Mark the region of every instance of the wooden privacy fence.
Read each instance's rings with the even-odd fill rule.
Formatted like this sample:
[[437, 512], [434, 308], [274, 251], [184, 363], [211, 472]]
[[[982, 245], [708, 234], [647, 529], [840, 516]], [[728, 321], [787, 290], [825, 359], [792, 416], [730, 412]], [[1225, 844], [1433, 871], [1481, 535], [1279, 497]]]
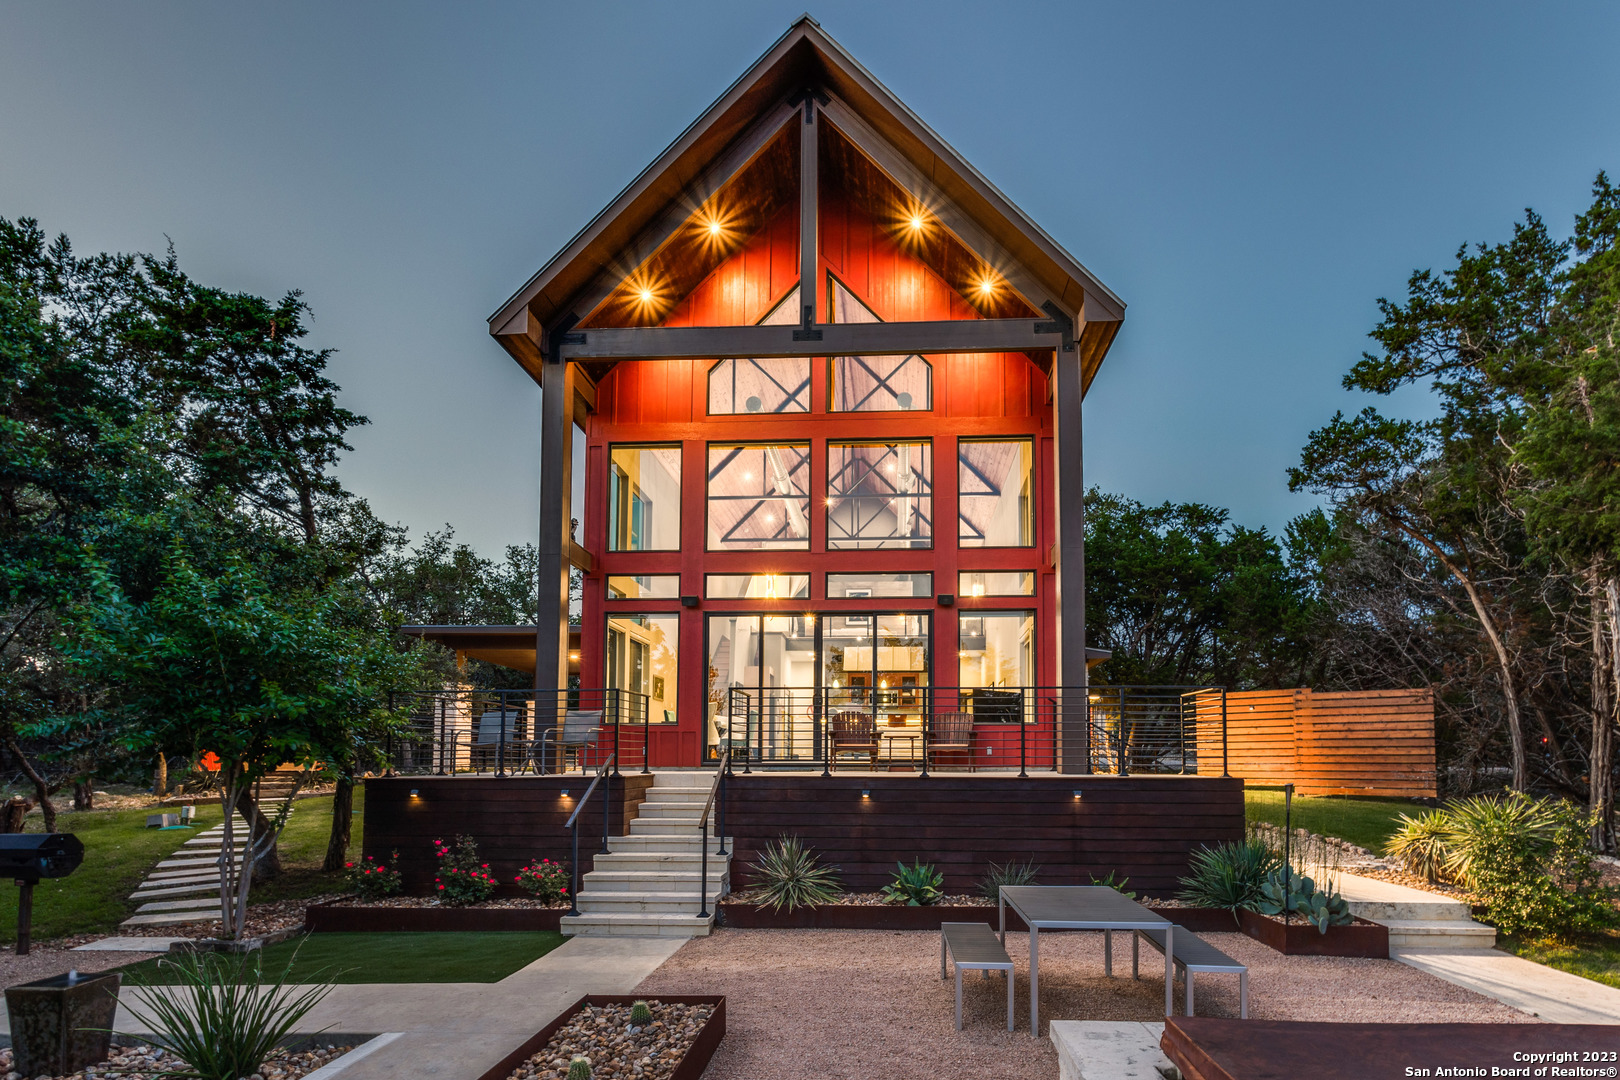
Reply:
[[[1300, 794], [1437, 797], [1433, 696], [1429, 689], [1339, 692], [1293, 690], [1230, 692], [1226, 697], [1227, 760], [1230, 773], [1251, 785], [1270, 786], [1293, 782]], [[1219, 731], [1219, 717], [1206, 718], [1201, 713], [1218, 705], [1200, 707], [1200, 732], [1210, 730], [1203, 721], [1211, 718]]]

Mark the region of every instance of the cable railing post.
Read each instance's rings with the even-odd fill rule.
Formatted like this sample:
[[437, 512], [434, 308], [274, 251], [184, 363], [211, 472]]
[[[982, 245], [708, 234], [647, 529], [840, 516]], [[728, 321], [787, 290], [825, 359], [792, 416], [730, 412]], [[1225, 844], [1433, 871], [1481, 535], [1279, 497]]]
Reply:
[[833, 755], [833, 747], [830, 736], [830, 704], [828, 700], [829, 692], [824, 686], [821, 691], [821, 701], [817, 719], [821, 729], [821, 740], [823, 755], [823, 777], [831, 777], [830, 767]]
[[1125, 718], [1125, 688], [1121, 687], [1118, 694], [1118, 729], [1116, 737], [1117, 752], [1119, 764], [1119, 776], [1129, 776], [1129, 738]]
[[650, 700], [643, 694], [643, 748], [642, 753], [643, 759], [642, 774], [647, 775], [651, 773], [650, 764]]
[[580, 914], [577, 904], [580, 877], [577, 811], [572, 824], [572, 856], [571, 865], [572, 871], [571, 904], [570, 916], [576, 916]]
[[1024, 720], [1024, 690], [1019, 690], [1019, 703], [1017, 703], [1017, 774], [1021, 777], [1029, 777], [1029, 759], [1027, 759], [1027, 743], [1029, 743], [1029, 721]]
[[923, 710], [921, 721], [921, 727], [922, 757], [920, 771], [920, 778], [928, 778], [928, 741], [934, 710], [934, 690], [930, 688], [922, 694]]
[[727, 855], [725, 823], [727, 788], [727, 778], [723, 770], [719, 782], [719, 802], [717, 838], [719, 842], [718, 855]]
[[619, 774], [620, 770], [619, 764], [621, 747], [621, 734], [624, 726], [622, 713], [615, 710], [614, 735], [613, 768], [615, 776]]
[[[1179, 735], [1180, 775], [1187, 775], [1187, 742], [1186, 735], [1187, 701], [1188, 695], [1184, 694], [1180, 703], [1179, 716], [1180, 728]], [[1192, 695], [1193, 704], [1196, 709], [1196, 696]]]
[[1221, 725], [1222, 741], [1223, 777], [1229, 777], [1227, 726], [1228, 721], [1227, 706], [1227, 691], [1224, 685], [1221, 689]]
[[[608, 772], [606, 776], [606, 782], [603, 799], [603, 836], [601, 853], [606, 853], [610, 850], [608, 844], [609, 830], [609, 821], [611, 813], [611, 786], [614, 772]], [[616, 754], [614, 760], [610, 763], [616, 772]]]

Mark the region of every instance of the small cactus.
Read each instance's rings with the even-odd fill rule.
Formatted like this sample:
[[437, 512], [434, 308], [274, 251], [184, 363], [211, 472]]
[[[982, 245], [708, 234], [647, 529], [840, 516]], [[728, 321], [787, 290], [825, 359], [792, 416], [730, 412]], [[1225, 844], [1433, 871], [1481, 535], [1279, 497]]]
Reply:
[[637, 1027], [644, 1027], [651, 1023], [653, 1019], [652, 1013], [648, 1002], [644, 1000], [637, 1000], [632, 1005], [630, 1015], [630, 1024]]
[[592, 1080], [592, 1067], [589, 1059], [583, 1056], [574, 1056], [570, 1062], [566, 1080]]

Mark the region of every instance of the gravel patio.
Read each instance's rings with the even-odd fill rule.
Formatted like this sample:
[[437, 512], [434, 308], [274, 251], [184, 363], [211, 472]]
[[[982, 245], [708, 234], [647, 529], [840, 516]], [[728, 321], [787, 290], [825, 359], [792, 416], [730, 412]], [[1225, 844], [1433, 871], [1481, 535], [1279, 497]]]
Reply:
[[[954, 1031], [952, 983], [939, 978], [939, 935], [933, 932], [726, 929], [691, 941], [638, 986], [636, 993], [726, 994], [729, 1029], [704, 1080], [821, 1080], [826, 1076], [869, 1075], [901, 1080], [989, 1076], [1019, 1080], [1052, 1080], [1058, 1063], [1049, 1042], [1028, 1037], [1027, 935], [1008, 933], [1007, 946], [1017, 968], [1017, 1031], [1005, 1032], [1005, 988], [999, 979], [964, 973], [964, 1031]], [[1199, 935], [1250, 968], [1251, 1018], [1348, 1022], [1534, 1022], [1534, 1018], [1395, 961], [1283, 956], [1239, 933]], [[1116, 934], [1116, 978], [1104, 978], [1102, 934], [1047, 932], [1041, 937], [1041, 1028], [1051, 1019], [1162, 1021], [1162, 958], [1145, 947], [1143, 980], [1131, 982], [1128, 936]], [[1201, 975], [1195, 984], [1198, 1015], [1237, 1016], [1237, 978]]]

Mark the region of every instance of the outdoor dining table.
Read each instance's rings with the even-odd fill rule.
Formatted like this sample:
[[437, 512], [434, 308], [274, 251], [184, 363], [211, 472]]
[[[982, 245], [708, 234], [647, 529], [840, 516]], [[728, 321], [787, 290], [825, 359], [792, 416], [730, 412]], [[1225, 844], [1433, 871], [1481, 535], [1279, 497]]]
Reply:
[[1165, 934], [1165, 1015], [1173, 1014], [1174, 960], [1174, 924], [1108, 886], [1003, 886], [999, 891], [1000, 942], [1005, 946], [1007, 906], [1011, 906], [1029, 927], [1030, 1022], [1032, 1035], [1038, 1036], [1038, 934], [1041, 929], [1102, 930], [1105, 934], [1105, 972], [1111, 976], [1111, 931], [1162, 930]]

